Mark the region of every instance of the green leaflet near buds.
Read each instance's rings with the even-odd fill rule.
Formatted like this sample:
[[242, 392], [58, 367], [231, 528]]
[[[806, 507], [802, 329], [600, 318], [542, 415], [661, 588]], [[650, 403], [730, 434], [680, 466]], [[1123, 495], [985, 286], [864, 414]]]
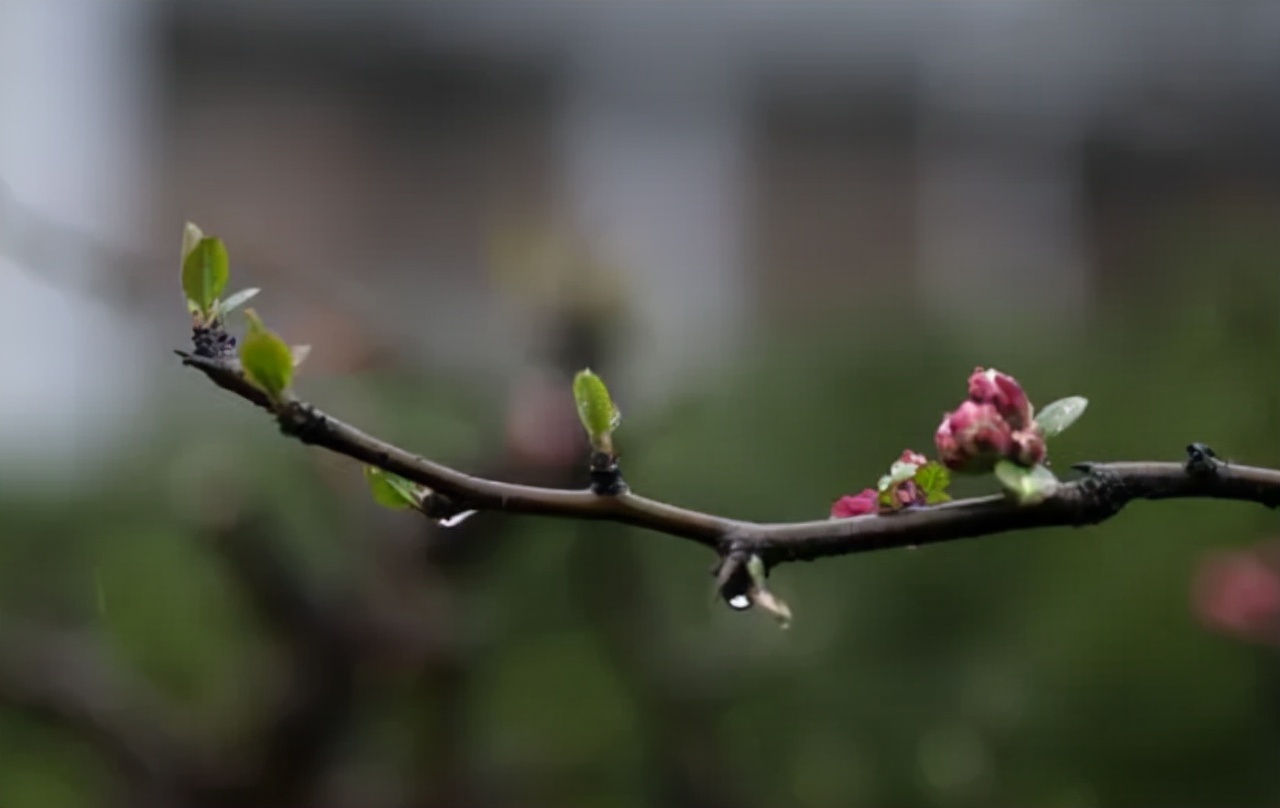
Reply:
[[878, 490], [883, 493], [887, 491], [896, 484], [912, 480], [916, 475], [921, 465], [914, 463], [900, 460], [893, 463], [888, 474], [881, 477], [878, 482]]
[[184, 230], [181, 274], [182, 286], [190, 311], [199, 314], [206, 322], [216, 316], [215, 308], [219, 297], [224, 290], [229, 277], [229, 263], [225, 247], [220, 239], [205, 237], [195, 225], [188, 223]]
[[260, 293], [261, 290], [257, 288], [247, 288], [234, 293], [225, 299], [216, 302], [212, 314], [212, 318], [223, 318], [229, 313], [242, 305]]
[[185, 264], [187, 256], [194, 250], [196, 246], [204, 237], [202, 230], [198, 226], [191, 222], [187, 222], [184, 224], [180, 259], [181, 263]]
[[903, 460], [893, 462], [888, 474], [880, 477], [877, 484], [878, 496], [878, 504], [883, 508], [895, 510], [903, 506], [897, 499], [900, 486], [904, 483], [913, 480], [921, 465], [916, 463]]
[[1059, 435], [1073, 424], [1084, 412], [1088, 405], [1088, 400], [1082, 397], [1074, 396], [1057, 400], [1043, 407], [1035, 417], [1035, 423], [1043, 437], [1047, 439]]
[[575, 376], [573, 383], [573, 394], [580, 419], [591, 441], [593, 448], [601, 452], [612, 454], [612, 446], [611, 435], [620, 423], [621, 416], [602, 380], [589, 369], [584, 369]]
[[950, 501], [951, 497], [947, 491], [950, 484], [950, 474], [944, 465], [936, 461], [931, 461], [919, 468], [915, 475], [914, 480], [923, 492], [925, 497], [925, 504], [931, 505]]
[[246, 309], [245, 314], [249, 329], [240, 345], [239, 352], [242, 367], [246, 376], [274, 399], [278, 399], [291, 384], [294, 366], [292, 353], [288, 345], [277, 335], [266, 329], [253, 309]]
[[766, 584], [767, 572], [763, 560], [757, 555], [753, 554], [748, 561], [747, 570], [752, 582], [752, 586], [748, 595], [750, 602], [773, 615], [783, 629], [789, 628], [793, 616], [789, 606], [769, 590]]
[[1033, 505], [1042, 502], [1054, 493], [1060, 485], [1059, 481], [1049, 469], [1042, 465], [1027, 468], [1007, 460], [1001, 460], [995, 465], [994, 472], [1007, 492], [1011, 496], [1021, 505]]
[[420, 498], [417, 488], [412, 482], [392, 473], [373, 466], [364, 466], [364, 474], [375, 502], [385, 507], [395, 510], [403, 510], [419, 506]]

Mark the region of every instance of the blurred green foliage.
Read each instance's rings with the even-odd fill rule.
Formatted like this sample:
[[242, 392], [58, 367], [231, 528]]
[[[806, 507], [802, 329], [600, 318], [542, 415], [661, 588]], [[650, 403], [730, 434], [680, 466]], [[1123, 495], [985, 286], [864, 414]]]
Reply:
[[[686, 706], [693, 729], [714, 740], [727, 789], [748, 805], [979, 806], [1261, 805], [1280, 799], [1274, 751], [1280, 739], [1280, 666], [1275, 658], [1208, 633], [1194, 622], [1188, 600], [1191, 572], [1205, 551], [1275, 534], [1275, 515], [1231, 502], [1140, 503], [1096, 529], [1038, 531], [780, 567], [770, 583], [797, 613], [788, 633], [758, 613], [732, 614], [712, 597], [706, 551], [684, 542], [609, 525], [527, 520], [473, 580], [452, 630], [486, 647], [469, 671], [467, 752], [479, 774], [510, 785], [522, 805], [615, 806], [662, 804], [651, 780], [654, 697]], [[965, 377], [979, 363], [1016, 374], [1037, 405], [1078, 392], [1091, 400], [1088, 417], [1050, 446], [1059, 475], [1075, 460], [1178, 459], [1190, 441], [1205, 441], [1230, 460], [1274, 466], [1279, 442], [1276, 358], [1280, 337], [1280, 240], [1273, 236], [1242, 257], [1229, 229], [1208, 248], [1161, 252], [1167, 283], [1133, 305], [1111, 310], [1068, 337], [1037, 333], [1032, 323], [995, 312], [987, 333], [952, 334], [928, 325], [895, 329], [869, 307], [845, 324], [800, 335], [766, 334], [719, 378], [674, 400], [665, 411], [631, 417], [623, 471], [635, 490], [685, 505], [763, 521], [822, 518], [835, 496], [867, 487], [905, 447], [929, 452], [938, 418], [964, 395]], [[232, 737], [263, 706], [252, 676], [272, 661], [270, 643], [201, 537], [201, 519], [230, 495], [270, 511], [304, 578], [320, 591], [340, 592], [365, 585], [377, 527], [412, 514], [370, 515], [360, 467], [281, 439], [268, 420], [202, 387], [199, 394], [155, 409], [151, 440], [91, 486], [44, 500], [1, 498], [0, 612], [99, 624], [121, 654], [214, 737]], [[477, 469], [499, 427], [496, 407], [442, 396], [437, 380], [368, 378], [314, 385], [303, 392], [370, 430], [446, 461]], [[78, 740], [0, 712], [0, 795], [6, 808], [88, 805], [111, 776]], [[359, 739], [345, 754], [387, 781], [410, 777], [423, 693], [369, 671], [360, 706]], [[643, 579], [642, 599], [601, 608], [576, 582], [585, 574], [609, 581]], [[618, 655], [603, 627], [626, 620], [635, 659]], [[956, 481], [956, 497], [994, 489], [987, 479]], [[1231, 271], [1213, 270], [1225, 250]]]

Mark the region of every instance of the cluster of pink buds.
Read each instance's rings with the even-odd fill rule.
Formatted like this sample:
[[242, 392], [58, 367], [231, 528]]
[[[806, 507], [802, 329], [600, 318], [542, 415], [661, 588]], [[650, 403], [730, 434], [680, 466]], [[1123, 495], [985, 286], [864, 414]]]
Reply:
[[920, 453], [905, 449], [896, 464], [910, 464], [910, 477], [894, 478], [891, 474], [883, 480], [881, 490], [867, 488], [857, 494], [841, 496], [831, 507], [832, 518], [845, 518], [875, 513], [896, 511], [909, 506], [921, 506], [929, 503], [929, 492], [916, 481], [914, 472], [930, 463], [928, 459]]
[[831, 506], [831, 518], [846, 518], [874, 514], [885, 515], [915, 507], [936, 505], [948, 501], [949, 470], [970, 473], [994, 472], [1006, 491], [1021, 504], [1036, 504], [1054, 492], [1060, 484], [1047, 467], [1047, 439], [1054, 438], [1076, 421], [1088, 405], [1087, 399], [1073, 395], [1047, 404], [1037, 414], [1020, 384], [1012, 377], [993, 369], [977, 368], [968, 379], [968, 396], [954, 411], [947, 413], [934, 435], [939, 460], [931, 461], [917, 452], [906, 450], [879, 481], [877, 487], [841, 497]]
[[1033, 409], [1024, 391], [1015, 379], [994, 369], [986, 370], [978, 366], [969, 379], [967, 400], [945, 416], [935, 435], [935, 442], [941, 461], [951, 470], [974, 473], [991, 471], [999, 460], [1006, 459], [1028, 469], [1043, 462], [1046, 454], [1045, 440], [1033, 419]]

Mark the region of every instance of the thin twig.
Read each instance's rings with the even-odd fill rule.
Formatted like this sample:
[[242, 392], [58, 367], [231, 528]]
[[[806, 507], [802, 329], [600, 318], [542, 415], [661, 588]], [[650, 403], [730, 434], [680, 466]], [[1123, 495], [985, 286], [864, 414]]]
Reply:
[[243, 376], [232, 361], [207, 359], [178, 351], [184, 363], [205, 373], [214, 383], [274, 413], [284, 433], [407, 478], [446, 497], [457, 510], [491, 511], [619, 522], [691, 540], [716, 550], [722, 559], [721, 582], [741, 578], [740, 567], [751, 555], [759, 555], [768, 567], [784, 562], [941, 542], [1038, 527], [1090, 525], [1105, 521], [1135, 499], [1215, 498], [1254, 502], [1270, 508], [1280, 507], [1280, 471], [1217, 462], [1207, 467], [1167, 462], [1129, 462], [1081, 464], [1082, 477], [1064, 484], [1038, 504], [1020, 505], [1000, 495], [968, 499], [886, 515], [766, 524], [737, 520], [678, 507], [625, 491], [615, 495], [517, 485], [472, 476], [423, 458], [368, 435], [297, 399], [276, 404]]

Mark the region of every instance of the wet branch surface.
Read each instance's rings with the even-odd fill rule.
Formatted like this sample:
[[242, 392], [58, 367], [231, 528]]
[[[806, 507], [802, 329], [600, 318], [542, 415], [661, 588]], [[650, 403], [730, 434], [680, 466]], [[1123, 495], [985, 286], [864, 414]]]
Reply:
[[1189, 448], [1188, 462], [1122, 462], [1077, 464], [1078, 478], [1064, 483], [1040, 503], [1020, 505], [1000, 495], [967, 499], [890, 514], [786, 523], [756, 523], [700, 512], [642, 497], [623, 486], [617, 495], [517, 485], [473, 476], [429, 460], [375, 438], [297, 399], [275, 403], [242, 375], [233, 361], [207, 358], [178, 351], [184, 364], [201, 371], [215, 384], [273, 413], [284, 434], [378, 467], [429, 488], [440, 515], [471, 510], [618, 522], [693, 541], [715, 550], [720, 557], [721, 588], [737, 577], [749, 557], [758, 555], [768, 568], [781, 563], [886, 549], [908, 547], [1040, 527], [1093, 525], [1109, 519], [1134, 500], [1209, 498], [1253, 502], [1271, 508], [1280, 507], [1280, 470], [1228, 464]]

